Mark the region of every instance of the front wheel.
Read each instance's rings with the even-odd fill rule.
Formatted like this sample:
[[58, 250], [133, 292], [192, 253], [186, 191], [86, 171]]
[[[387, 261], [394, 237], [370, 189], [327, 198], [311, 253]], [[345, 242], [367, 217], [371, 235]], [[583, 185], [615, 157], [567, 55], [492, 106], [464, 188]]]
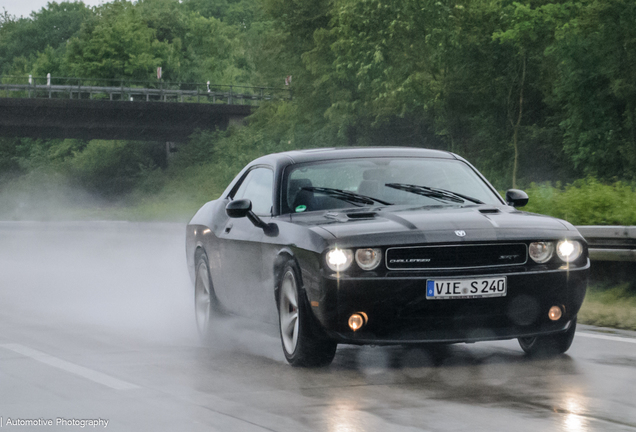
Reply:
[[279, 326], [283, 352], [290, 365], [295, 366], [325, 366], [331, 363], [335, 355], [337, 344], [332, 341], [317, 337], [312, 334], [309, 322], [310, 318], [309, 311], [301, 294], [298, 273], [294, 263], [291, 261], [286, 264], [280, 281], [278, 305], [279, 309]]
[[575, 333], [577, 320], [575, 316], [570, 327], [566, 332], [551, 335], [520, 338], [518, 340], [520, 345], [524, 352], [532, 356], [543, 356], [548, 357], [564, 353], [571, 347]]
[[208, 342], [211, 334], [211, 321], [215, 312], [218, 310], [217, 302], [212, 283], [210, 273], [207, 257], [204, 252], [198, 256], [196, 263], [196, 274], [194, 295], [195, 311], [195, 318], [198, 332], [200, 337], [203, 342]]

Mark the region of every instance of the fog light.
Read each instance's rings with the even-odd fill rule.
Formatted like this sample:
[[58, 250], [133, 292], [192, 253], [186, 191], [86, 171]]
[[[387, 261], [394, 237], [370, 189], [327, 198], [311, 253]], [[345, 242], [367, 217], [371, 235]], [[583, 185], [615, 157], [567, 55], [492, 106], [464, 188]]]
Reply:
[[554, 251], [554, 242], [532, 242], [529, 246], [529, 255], [535, 262], [540, 263], [545, 263], [551, 259], [553, 255]]
[[357, 263], [362, 270], [372, 270], [378, 267], [381, 261], [382, 255], [381, 249], [375, 248], [368, 248], [364, 249], [358, 249], [355, 253], [355, 259]]
[[560, 307], [556, 306], [552, 306], [549, 311], [548, 315], [551, 320], [555, 321], [559, 320], [562, 316], [562, 311]]
[[364, 325], [366, 324], [367, 320], [367, 315], [363, 312], [359, 312], [351, 315], [348, 321], [349, 326], [354, 332], [358, 330]]

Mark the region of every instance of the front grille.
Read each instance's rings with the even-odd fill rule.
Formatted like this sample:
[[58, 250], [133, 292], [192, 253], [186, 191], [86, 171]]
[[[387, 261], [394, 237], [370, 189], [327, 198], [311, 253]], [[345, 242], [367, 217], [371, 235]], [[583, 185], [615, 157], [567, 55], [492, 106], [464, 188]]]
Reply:
[[468, 245], [424, 246], [389, 248], [386, 252], [386, 265], [389, 270], [459, 269], [466, 268], [489, 267], [519, 265], [525, 264], [527, 260], [527, 246], [521, 242], [514, 244], [488, 244]]

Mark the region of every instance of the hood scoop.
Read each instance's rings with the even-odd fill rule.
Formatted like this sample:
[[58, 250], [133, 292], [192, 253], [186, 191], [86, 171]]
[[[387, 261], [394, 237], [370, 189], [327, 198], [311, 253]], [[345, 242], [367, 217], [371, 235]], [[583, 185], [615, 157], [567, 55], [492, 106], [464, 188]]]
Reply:
[[377, 214], [378, 213], [366, 211], [364, 212], [353, 212], [347, 213], [329, 212], [325, 213], [324, 218], [332, 219], [338, 222], [345, 222], [359, 220], [372, 220], [376, 218]]
[[479, 209], [479, 212], [482, 214], [495, 214], [500, 213], [500, 210], [496, 208], [482, 208], [484, 209]]
[[360, 212], [358, 213], [347, 213], [346, 216], [347, 216], [349, 220], [374, 219], [378, 213], [374, 212]]

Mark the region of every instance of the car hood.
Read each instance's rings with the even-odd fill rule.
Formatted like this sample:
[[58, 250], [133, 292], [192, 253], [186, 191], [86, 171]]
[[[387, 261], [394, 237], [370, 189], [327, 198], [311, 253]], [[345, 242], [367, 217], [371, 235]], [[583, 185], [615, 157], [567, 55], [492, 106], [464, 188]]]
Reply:
[[327, 232], [342, 246], [436, 243], [515, 240], [526, 239], [543, 239], [548, 240], [566, 237], [579, 239], [578, 231], [569, 223], [555, 218], [519, 211], [509, 206], [492, 206], [477, 205], [462, 207], [458, 206], [383, 208], [371, 209], [352, 209], [340, 211], [314, 212], [306, 214], [296, 214], [292, 216], [293, 222], [304, 225], [313, 226], [315, 231], [319, 229]]

